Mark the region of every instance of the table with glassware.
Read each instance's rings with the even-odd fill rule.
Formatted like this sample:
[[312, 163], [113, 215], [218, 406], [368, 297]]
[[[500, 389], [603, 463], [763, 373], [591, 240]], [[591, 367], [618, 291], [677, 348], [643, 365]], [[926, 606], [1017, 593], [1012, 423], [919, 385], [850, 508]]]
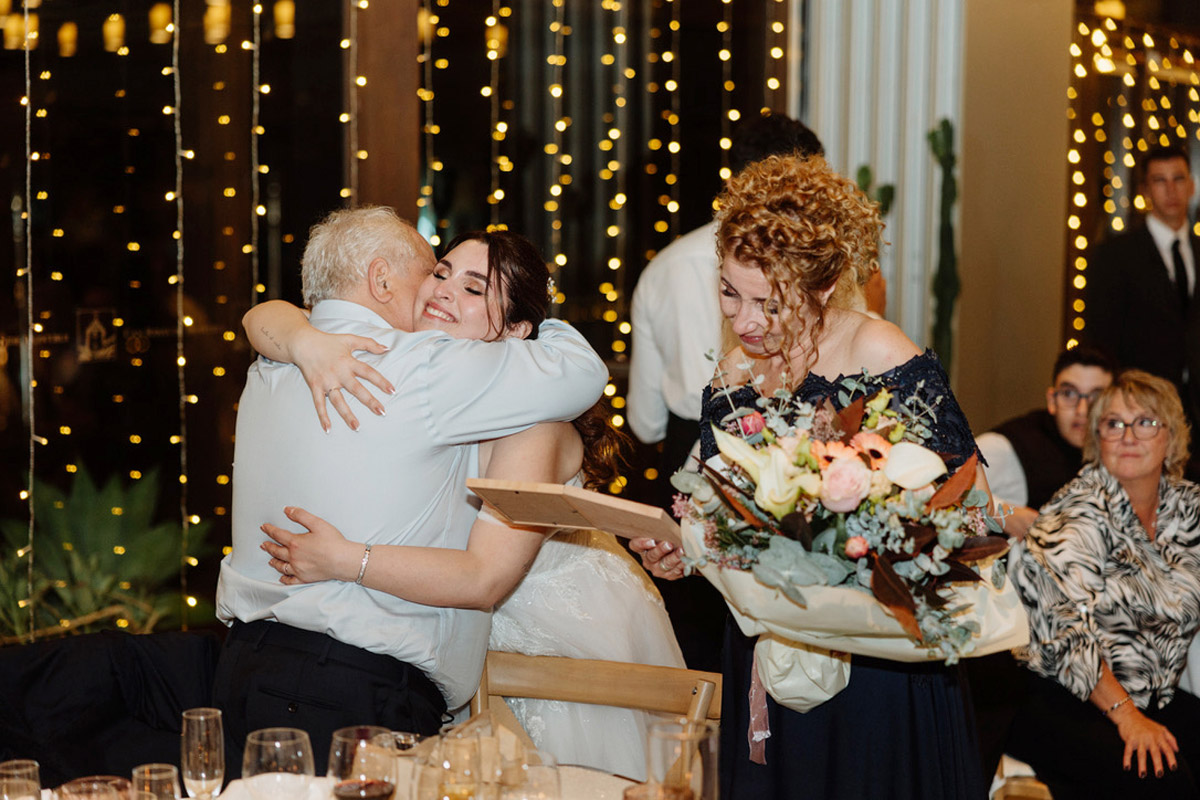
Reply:
[[211, 800], [219, 795], [224, 800], [377, 800], [705, 800], [716, 797], [716, 737], [713, 723], [659, 723], [652, 726], [647, 756], [650, 780], [644, 784], [586, 767], [557, 764], [553, 756], [532, 746], [527, 736], [494, 722], [487, 711], [437, 736], [427, 737], [365, 725], [336, 730], [330, 743], [327, 775], [315, 775], [313, 744], [305, 731], [293, 728], [267, 728], [249, 733], [244, 750], [241, 778], [225, 785], [224, 740], [219, 709], [189, 709], [183, 713], [180, 765], [149, 763], [134, 768], [130, 777], [98, 775], [75, 779], [53, 789], [41, 789], [36, 761], [23, 759], [0, 763], [0, 800], [177, 800], [185, 796]]

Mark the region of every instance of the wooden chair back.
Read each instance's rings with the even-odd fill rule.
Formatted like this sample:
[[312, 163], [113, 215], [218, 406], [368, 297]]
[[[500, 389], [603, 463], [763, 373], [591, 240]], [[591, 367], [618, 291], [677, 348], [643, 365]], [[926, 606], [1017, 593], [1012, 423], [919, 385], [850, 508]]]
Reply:
[[489, 650], [479, 690], [471, 701], [471, 714], [491, 709], [499, 710], [504, 697], [522, 697], [615, 706], [680, 715], [695, 721], [720, 720], [721, 674], [709, 672], [620, 662], [548, 656], [532, 656]]

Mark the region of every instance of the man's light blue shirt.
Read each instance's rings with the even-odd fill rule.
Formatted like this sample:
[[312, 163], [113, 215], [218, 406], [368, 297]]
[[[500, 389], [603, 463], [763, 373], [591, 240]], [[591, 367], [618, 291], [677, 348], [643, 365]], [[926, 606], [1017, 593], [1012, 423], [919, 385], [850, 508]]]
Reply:
[[284, 586], [259, 545], [266, 539], [259, 526], [267, 521], [293, 531], [298, 527], [283, 515], [284, 506], [298, 505], [334, 524], [348, 539], [366, 543], [465, 548], [478, 505], [464, 483], [477, 470], [477, 441], [511, 434], [542, 421], [573, 419], [596, 402], [608, 378], [607, 368], [578, 332], [558, 320], [542, 323], [537, 340], [459, 341], [437, 331], [414, 333], [398, 332], [368, 308], [348, 301], [326, 300], [315, 305], [310, 322], [324, 332], [366, 335], [390, 347], [384, 355], [358, 354], [392, 382], [397, 392], [389, 397], [374, 389], [388, 416], [377, 417], [346, 395], [362, 425], [357, 433], [335, 419], [332, 432], [325, 434], [316, 417], [310, 390], [297, 367], [260, 358], [250, 367], [238, 411], [233, 479], [232, 552], [223, 560], [217, 595], [218, 616], [226, 622], [268, 619], [319, 632], [370, 651], [389, 655], [418, 667], [438, 685], [452, 710], [466, 702], [478, 685], [489, 635], [490, 613], [423, 606], [349, 582], [330, 581], [298, 586]]

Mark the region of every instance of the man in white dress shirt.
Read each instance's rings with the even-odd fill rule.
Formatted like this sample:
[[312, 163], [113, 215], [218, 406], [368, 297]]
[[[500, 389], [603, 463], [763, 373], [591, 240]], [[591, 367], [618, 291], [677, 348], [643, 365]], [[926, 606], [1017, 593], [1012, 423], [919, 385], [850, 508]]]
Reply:
[[309, 731], [321, 775], [332, 731], [346, 725], [373, 724], [429, 734], [436, 731], [446, 710], [464, 705], [478, 685], [489, 634], [490, 613], [419, 605], [347, 581], [284, 586], [259, 545], [266, 538], [259, 528], [266, 521], [294, 530], [282, 509], [298, 504], [333, 523], [350, 539], [365, 543], [360, 577], [370, 568], [369, 545], [385, 543], [465, 549], [475, 514], [464, 482], [477, 471], [477, 441], [511, 434], [541, 421], [572, 419], [595, 403], [608, 379], [607, 368], [583, 338], [566, 324], [552, 320], [542, 324], [537, 339], [493, 342], [454, 339], [438, 331], [411, 333], [415, 291], [436, 263], [427, 243], [388, 208], [338, 211], [312, 229], [302, 264], [304, 291], [313, 326], [326, 332], [365, 335], [389, 347], [384, 354], [361, 356], [396, 387], [393, 395], [374, 391], [387, 415], [361, 414], [358, 431], [337, 424], [326, 434], [314, 415], [311, 390], [297, 367], [260, 358], [251, 366], [238, 408], [233, 489], [232, 552], [223, 560], [217, 594], [218, 616], [231, 626], [215, 679], [214, 701], [223, 711], [235, 774], [243, 738], [249, 731], [268, 726], [298, 727]]
[[[1140, 158], [1141, 191], [1149, 210], [1144, 224], [1115, 236], [1099, 247], [1083, 275], [1086, 279], [1083, 316], [1086, 323], [1080, 334], [1081, 340], [1108, 352], [1120, 367], [1140, 368], [1171, 381], [1176, 386], [1194, 432], [1200, 422], [1200, 311], [1195, 296], [1200, 239], [1190, 225], [1189, 208], [1196, 191], [1187, 152], [1179, 147], [1154, 147]], [[1186, 477], [1200, 480], [1200, 462], [1194, 449]]]

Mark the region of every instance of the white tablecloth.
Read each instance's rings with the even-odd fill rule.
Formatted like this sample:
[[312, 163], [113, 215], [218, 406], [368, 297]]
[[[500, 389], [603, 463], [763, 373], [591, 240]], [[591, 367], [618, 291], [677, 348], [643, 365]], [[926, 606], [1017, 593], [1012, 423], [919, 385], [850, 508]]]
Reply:
[[[625, 788], [634, 784], [630, 780], [582, 767], [564, 765], [559, 768], [563, 800], [621, 800]], [[313, 778], [307, 796], [295, 800], [329, 800], [332, 796], [332, 778]], [[220, 795], [220, 800], [254, 800], [242, 779], [230, 783]], [[394, 800], [410, 800], [409, 788], [406, 784], [402, 775]]]

